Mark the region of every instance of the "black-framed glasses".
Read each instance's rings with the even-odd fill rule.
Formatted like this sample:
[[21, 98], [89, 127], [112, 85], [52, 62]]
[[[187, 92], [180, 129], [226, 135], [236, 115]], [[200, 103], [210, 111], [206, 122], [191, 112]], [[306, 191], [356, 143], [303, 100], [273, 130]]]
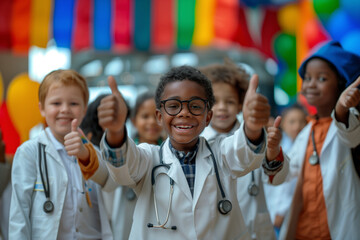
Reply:
[[160, 101], [163, 106], [166, 113], [172, 116], [175, 116], [181, 112], [183, 108], [183, 103], [187, 103], [187, 106], [190, 113], [196, 116], [198, 116], [204, 113], [208, 102], [209, 101], [201, 98], [193, 98], [195, 99], [180, 101], [182, 100], [176, 99], [169, 99], [161, 101]]

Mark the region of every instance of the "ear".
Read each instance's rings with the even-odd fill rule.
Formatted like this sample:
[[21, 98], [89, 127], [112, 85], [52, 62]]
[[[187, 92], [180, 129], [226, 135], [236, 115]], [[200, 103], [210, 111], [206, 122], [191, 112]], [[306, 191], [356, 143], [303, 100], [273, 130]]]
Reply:
[[206, 125], [207, 127], [210, 123], [213, 115], [213, 111], [211, 110], [210, 109], [207, 113], [206, 118]]
[[156, 113], [156, 118], [158, 125], [162, 126], [162, 119], [163, 121], [161, 111], [158, 109], [156, 109], [155, 115]]
[[45, 112], [43, 107], [40, 101], [39, 103], [39, 109], [42, 117], [45, 117]]

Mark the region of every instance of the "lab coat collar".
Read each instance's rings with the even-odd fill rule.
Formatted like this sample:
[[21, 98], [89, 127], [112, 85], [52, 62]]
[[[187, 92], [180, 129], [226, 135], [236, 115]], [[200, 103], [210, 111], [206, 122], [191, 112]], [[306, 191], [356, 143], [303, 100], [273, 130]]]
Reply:
[[[195, 178], [194, 193], [194, 197], [192, 197], [187, 181], [182, 169], [180, 162], [172, 152], [169, 147], [169, 137], [164, 144], [163, 149], [163, 162], [166, 164], [170, 164], [170, 168], [168, 172], [168, 176], [172, 178], [178, 186], [188, 199], [194, 203], [196, 203], [200, 195], [202, 189], [204, 185], [205, 181], [211, 170], [212, 166], [211, 158], [210, 157], [211, 153], [206, 147], [204, 138], [201, 137], [200, 139], [198, 152], [196, 158], [196, 169]], [[195, 206], [196, 204], [192, 205]]]
[[[64, 167], [61, 159], [56, 148], [52, 142], [49, 135], [46, 130], [43, 130], [39, 135], [38, 142], [44, 145], [45, 145], [45, 152], [56, 162], [61, 166]], [[49, 157], [48, 158], [49, 160]]]

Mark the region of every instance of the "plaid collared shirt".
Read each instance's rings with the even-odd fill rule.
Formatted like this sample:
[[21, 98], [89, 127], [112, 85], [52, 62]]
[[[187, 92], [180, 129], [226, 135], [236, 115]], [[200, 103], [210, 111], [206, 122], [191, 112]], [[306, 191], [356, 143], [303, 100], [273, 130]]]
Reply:
[[185, 154], [185, 152], [176, 150], [171, 144], [169, 140], [169, 147], [173, 154], [177, 157], [180, 162], [182, 168], [186, 178], [192, 195], [193, 195], [194, 189], [195, 176], [196, 164], [195, 162], [196, 156], [198, 149], [199, 143], [199, 139], [194, 150], [189, 152]]

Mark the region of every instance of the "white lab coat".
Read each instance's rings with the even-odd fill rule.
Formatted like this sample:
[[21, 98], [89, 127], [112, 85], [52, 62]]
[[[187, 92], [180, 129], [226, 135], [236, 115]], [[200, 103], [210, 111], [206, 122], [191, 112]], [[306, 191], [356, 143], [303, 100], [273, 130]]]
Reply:
[[[359, 239], [360, 233], [360, 179], [356, 172], [353, 162], [350, 148], [360, 144], [360, 122], [353, 113], [350, 116], [348, 129], [343, 124], [333, 120], [330, 126], [321, 151], [320, 160], [320, 165], [323, 184], [323, 190], [327, 213], [327, 217], [330, 233], [332, 239]], [[286, 217], [280, 235], [280, 239], [293, 239], [295, 234], [298, 216], [302, 208], [301, 184], [302, 180], [302, 169], [311, 128], [310, 122], [300, 133], [296, 139], [292, 148], [289, 154], [291, 160], [290, 165], [290, 170], [291, 176], [298, 176], [299, 179], [289, 213]]]
[[[267, 240], [276, 239], [274, 230], [267, 207], [264, 192], [264, 183], [268, 183], [268, 176], [264, 174], [262, 167], [254, 170], [254, 182], [259, 188], [259, 194], [256, 196], [249, 196], [248, 189], [249, 185], [252, 184], [252, 174], [251, 172], [237, 179], [237, 197], [244, 219], [246, 225], [253, 239]], [[238, 120], [232, 130], [228, 133], [219, 133], [209, 125], [209, 126], [205, 128], [201, 135], [205, 137], [211, 143], [218, 141], [225, 137], [233, 134], [238, 129], [240, 125]], [[276, 174], [282, 177], [275, 176], [273, 184], [280, 184], [284, 181], [289, 169], [288, 159], [284, 154], [285, 158], [284, 166], [281, 171]]]
[[[265, 156], [263, 151], [257, 154], [252, 151], [248, 145], [242, 126], [234, 135], [227, 138], [217, 145], [211, 146], [215, 156], [226, 198], [232, 202], [232, 211], [226, 215], [220, 214], [217, 207], [221, 194], [218, 186], [210, 152], [206, 146], [204, 138], [200, 137], [199, 147], [196, 158], [196, 171], [194, 191], [192, 196], [185, 176], [179, 161], [172, 153], [169, 147], [169, 138], [165, 141], [163, 149], [163, 162], [170, 165], [170, 171], [163, 167], [156, 171], [156, 197], [160, 221], [164, 222], [169, 202], [170, 176], [175, 182], [173, 196], [168, 224], [165, 226], [177, 226], [177, 231], [170, 230], [147, 228], [148, 223], [157, 224], [154, 206], [154, 193], [151, 182], [151, 174], [153, 167], [159, 163], [159, 146], [144, 144], [136, 145], [129, 137], [120, 149], [126, 161], [125, 165], [117, 167], [107, 163], [110, 174], [115, 181], [123, 185], [129, 185], [137, 184], [134, 188], [138, 198], [133, 218], [133, 224], [129, 239], [169, 239], [173, 240], [194, 239], [251, 239], [245, 225], [240, 208], [237, 203], [236, 186], [237, 178], [259, 167]], [[101, 147], [107, 147], [102, 140]]]
[[[12, 192], [10, 216], [9, 239], [19, 240], [20, 239], [57, 239], [59, 225], [66, 194], [66, 189], [68, 185], [68, 177], [64, 166], [57, 151], [46, 135], [45, 131], [42, 131], [38, 137], [28, 141], [21, 145], [16, 152], [13, 163], [12, 172]], [[89, 229], [101, 226], [102, 239], [112, 239], [111, 230], [102, 201], [101, 194], [96, 184], [90, 181], [87, 182], [92, 190], [90, 193], [90, 199], [92, 199], [93, 209], [89, 208], [85, 196], [79, 206], [80, 208], [77, 217], [82, 219], [77, 227], [80, 229]], [[54, 211], [48, 214], [43, 211], [43, 205], [46, 199], [44, 192], [41, 188], [35, 187], [35, 183], [42, 183], [39, 169], [38, 152], [38, 142], [45, 144], [45, 151], [47, 158], [47, 163], [50, 186], [50, 198], [54, 205]], [[98, 209], [99, 213], [93, 213]], [[101, 157], [100, 152], [97, 157]], [[90, 228], [89, 224], [93, 225]]]

